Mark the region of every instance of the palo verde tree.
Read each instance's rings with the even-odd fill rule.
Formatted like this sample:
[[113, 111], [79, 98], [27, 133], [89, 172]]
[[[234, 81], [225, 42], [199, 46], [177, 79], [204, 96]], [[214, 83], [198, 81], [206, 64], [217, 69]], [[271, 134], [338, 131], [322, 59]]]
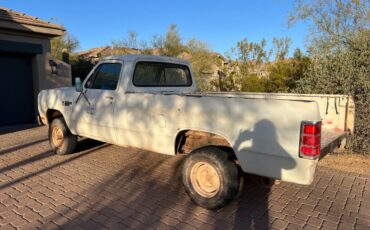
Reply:
[[[286, 58], [286, 54], [281, 53], [277, 55], [277, 60], [269, 65], [269, 78], [266, 82], [265, 89], [266, 92], [275, 92], [273, 93], [282, 92], [291, 92], [295, 90], [297, 86], [297, 82], [301, 80], [304, 76], [304, 72], [306, 71], [310, 61], [309, 57], [304, 55], [298, 47], [294, 52], [293, 57], [289, 58]], [[286, 53], [289, 51], [288, 46], [286, 46], [284, 53]], [[278, 54], [279, 52], [274, 51]]]
[[161, 35], [154, 35], [151, 42], [154, 49], [158, 49], [159, 50], [159, 54], [166, 56], [173, 57], [179, 57], [181, 53], [183, 53], [186, 49], [182, 41], [182, 39], [176, 24], [171, 24], [173, 25], [170, 25], [165, 36]]
[[137, 34], [137, 32], [133, 31], [128, 31], [128, 36], [121, 39], [115, 40], [112, 41], [112, 47], [117, 49], [122, 48], [135, 49], [139, 49]]
[[213, 73], [214, 69], [213, 67], [217, 64], [217, 56], [212, 54], [207, 44], [194, 38], [187, 42], [186, 47], [186, 51], [190, 57], [189, 61], [191, 64], [193, 72], [197, 81], [198, 86], [201, 91], [207, 91], [212, 90], [212, 85], [209, 84], [209, 73]]
[[79, 46], [79, 41], [75, 38], [66, 32], [61, 36], [51, 39], [51, 53], [53, 57], [58, 59], [61, 60], [64, 52], [67, 53], [71, 53], [75, 51]]
[[290, 48], [291, 40], [289, 37], [279, 38], [273, 37], [273, 43], [274, 47], [273, 52], [275, 55], [275, 61], [269, 64], [269, 77], [265, 83], [265, 87], [264, 91], [272, 93], [281, 92], [288, 92], [288, 87], [286, 83], [288, 78], [292, 75], [293, 69], [293, 59], [286, 60]]
[[[55, 58], [61, 60], [63, 59], [63, 53], [66, 53], [70, 54], [76, 51], [76, 50], [79, 46], [79, 41], [74, 37], [67, 32], [64, 32], [63, 35], [56, 37], [52, 38], [50, 44], [51, 42], [51, 55]], [[63, 23], [57, 18], [52, 17], [51, 20], [55, 23], [63, 25]]]
[[259, 78], [254, 71], [254, 70], [259, 68], [267, 62], [271, 54], [271, 51], [266, 51], [266, 41], [267, 40], [263, 39], [259, 42], [250, 42], [245, 38], [237, 42], [236, 47], [231, 49], [231, 55], [229, 55], [230, 63], [225, 71], [227, 73], [223, 83], [222, 83], [227, 90], [236, 91], [263, 92], [264, 90], [263, 84], [264, 79]]
[[274, 37], [273, 40], [275, 57], [275, 61], [285, 60], [288, 54], [291, 43], [291, 39], [289, 37], [279, 38]]
[[113, 53], [116, 55], [121, 55], [125, 54], [132, 53], [133, 49], [136, 53], [141, 54], [152, 54], [152, 50], [149, 48], [147, 43], [144, 39], [139, 41], [137, 32], [133, 31], [128, 31], [127, 37], [123, 37], [123, 38], [117, 40], [113, 40], [112, 43]]

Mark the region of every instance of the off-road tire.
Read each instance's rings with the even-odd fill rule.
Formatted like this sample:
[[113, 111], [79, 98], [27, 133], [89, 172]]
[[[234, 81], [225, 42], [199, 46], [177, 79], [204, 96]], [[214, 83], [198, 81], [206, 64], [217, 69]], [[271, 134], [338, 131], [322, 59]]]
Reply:
[[63, 118], [57, 118], [52, 120], [51, 124], [49, 126], [48, 137], [49, 135], [49, 143], [51, 147], [51, 148], [56, 154], [60, 155], [64, 155], [68, 154], [73, 153], [77, 144], [77, 136], [72, 134], [69, 130]]
[[228, 153], [216, 147], [209, 146], [198, 149], [189, 154], [184, 161], [182, 171], [182, 177], [184, 186], [187, 192], [193, 201], [193, 202], [202, 207], [209, 209], [219, 209], [227, 204], [238, 194], [240, 182], [240, 175], [239, 170], [235, 162], [228, 158]]

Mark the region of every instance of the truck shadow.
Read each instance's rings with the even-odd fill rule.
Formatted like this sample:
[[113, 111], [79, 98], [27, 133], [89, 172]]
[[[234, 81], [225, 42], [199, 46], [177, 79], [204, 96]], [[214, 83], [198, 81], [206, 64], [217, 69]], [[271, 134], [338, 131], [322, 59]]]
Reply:
[[80, 152], [89, 150], [94, 148], [105, 144], [105, 143], [95, 140], [86, 138], [82, 138], [78, 140], [78, 143], [76, 147], [75, 152]]

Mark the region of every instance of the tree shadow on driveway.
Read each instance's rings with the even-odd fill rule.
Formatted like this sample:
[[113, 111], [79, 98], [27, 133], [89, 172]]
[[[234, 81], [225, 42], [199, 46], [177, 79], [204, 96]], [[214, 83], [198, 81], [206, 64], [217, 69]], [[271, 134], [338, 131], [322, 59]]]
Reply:
[[22, 144], [20, 144], [0, 150], [0, 156], [9, 153], [14, 152], [18, 150], [30, 147], [41, 143], [48, 140], [47, 138], [44, 138], [30, 142]]
[[[54, 164], [49, 165], [40, 169], [16, 178], [0, 184], [0, 190], [34, 177], [40, 174], [50, 171], [55, 168], [63, 165], [78, 159], [84, 156], [89, 154], [94, 151], [106, 147], [108, 144], [102, 145], [104, 143], [88, 139], [84, 139], [79, 142], [78, 148], [76, 150], [76, 154], [72, 154], [64, 160]], [[36, 162], [55, 155], [50, 149], [46, 151], [35, 155], [30, 158], [24, 160], [11, 165], [5, 167], [0, 170], [1, 173], [11, 170], [16, 169], [27, 164], [33, 164]]]
[[[91, 187], [88, 192], [84, 194], [84, 198], [73, 204], [60, 209], [60, 215], [46, 220], [54, 222], [67, 217], [68, 221], [63, 223], [62, 227], [66, 229], [77, 227], [83, 227], [91, 229], [111, 228], [122, 229], [132, 228], [137, 229], [148, 229], [187, 228], [192, 229], [196, 228], [203, 229], [245, 229], [264, 226], [269, 226], [269, 222], [262, 224], [247, 220], [252, 217], [256, 219], [264, 215], [268, 215], [267, 210], [268, 205], [260, 202], [267, 202], [270, 190], [251, 182], [255, 176], [249, 175], [244, 175], [247, 185], [238, 198], [226, 207], [219, 210], [207, 210], [196, 205], [191, 201], [182, 185], [181, 170], [183, 156], [171, 157], [141, 150], [128, 151], [126, 148], [114, 147], [117, 155], [124, 155], [124, 163], [118, 167], [119, 162], [115, 165], [110, 165], [114, 174], [106, 177]], [[268, 222], [268, 217], [263, 220]]]

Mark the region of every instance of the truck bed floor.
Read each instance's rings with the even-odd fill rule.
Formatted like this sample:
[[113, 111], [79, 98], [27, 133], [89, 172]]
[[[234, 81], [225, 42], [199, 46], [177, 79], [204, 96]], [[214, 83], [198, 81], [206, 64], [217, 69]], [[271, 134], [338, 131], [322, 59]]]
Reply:
[[328, 153], [332, 152], [341, 145], [342, 141], [347, 138], [347, 134], [345, 131], [339, 130], [335, 130], [323, 129], [321, 135], [321, 150], [320, 159], [321, 159]]

